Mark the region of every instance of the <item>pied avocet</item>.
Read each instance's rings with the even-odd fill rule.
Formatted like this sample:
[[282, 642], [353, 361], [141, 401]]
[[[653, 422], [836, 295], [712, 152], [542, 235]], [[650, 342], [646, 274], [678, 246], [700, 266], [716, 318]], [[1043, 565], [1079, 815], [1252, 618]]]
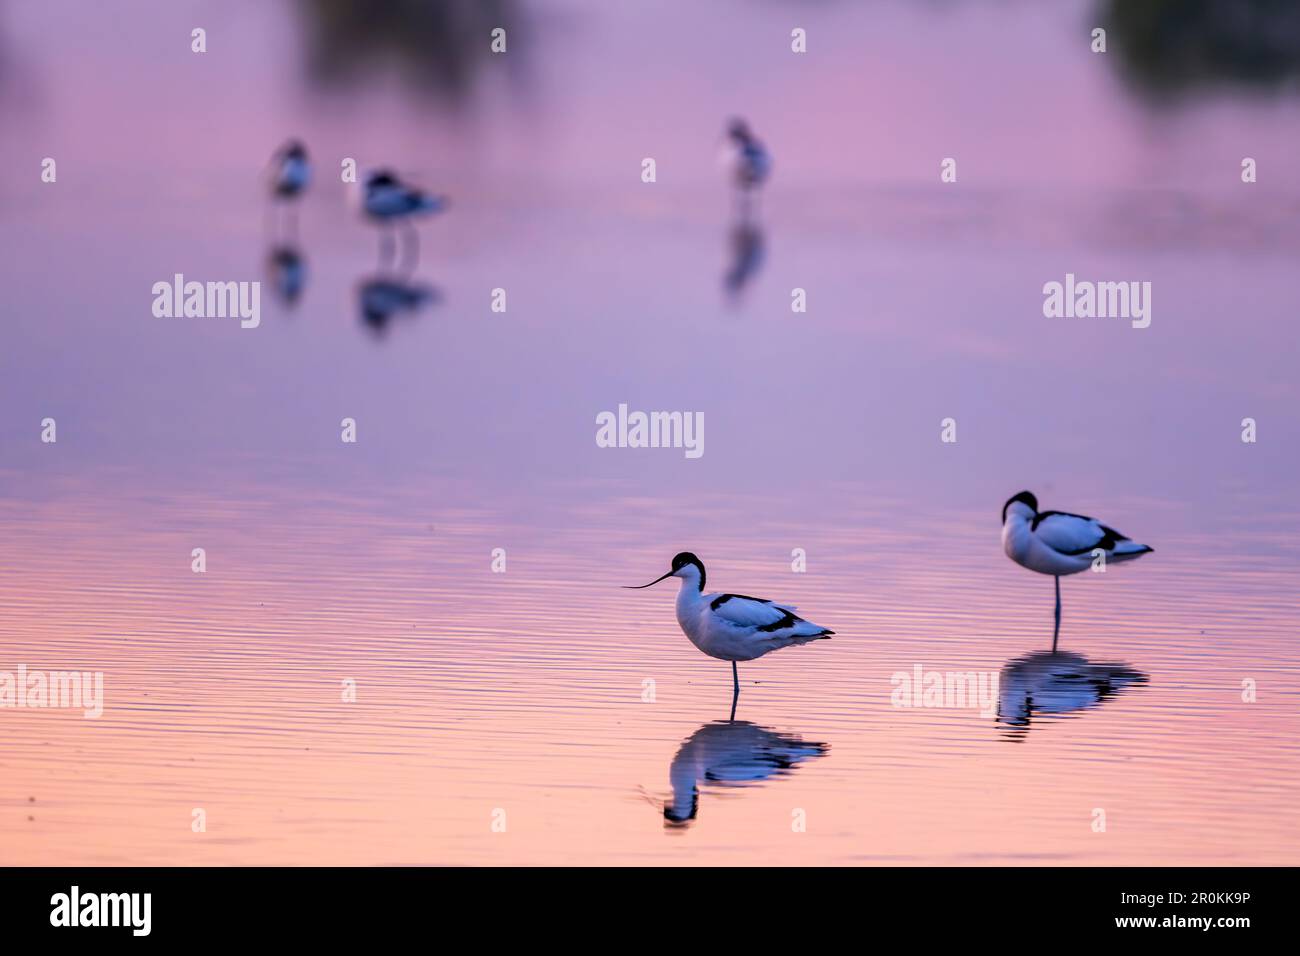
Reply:
[[445, 197], [429, 195], [422, 190], [404, 183], [392, 172], [381, 170], [369, 173], [365, 185], [363, 207], [366, 215], [377, 222], [390, 223], [409, 220], [417, 216], [442, 211], [446, 205]]
[[302, 143], [296, 140], [291, 140], [280, 149], [272, 160], [271, 189], [274, 196], [281, 199], [293, 199], [305, 190], [310, 181], [311, 170], [306, 150]]
[[697, 648], [711, 657], [731, 662], [733, 669], [733, 719], [739, 690], [736, 662], [754, 660], [772, 651], [829, 637], [835, 632], [797, 617], [793, 606], [778, 604], [764, 599], [729, 593], [704, 594], [703, 590], [706, 579], [705, 567], [693, 553], [683, 552], [673, 558], [670, 571], [646, 585], [625, 587], [637, 589], [650, 587], [671, 576], [682, 580], [676, 604], [676, 615], [683, 632]]
[[1025, 568], [1055, 577], [1056, 596], [1053, 650], [1059, 635], [1061, 609], [1059, 580], [1061, 576], [1077, 573], [1091, 568], [1100, 550], [1106, 563], [1132, 560], [1152, 551], [1151, 547], [1131, 541], [1128, 537], [1090, 517], [1057, 511], [1039, 512], [1036, 496], [1023, 490], [1006, 501], [1003, 510], [1002, 544], [1007, 556]]
[[763, 145], [753, 134], [745, 120], [737, 118], [730, 122], [727, 134], [734, 151], [731, 162], [734, 181], [741, 190], [746, 193], [756, 189], [765, 181], [770, 172], [772, 164], [771, 156]]
[[[447, 206], [447, 198], [435, 196], [402, 182], [392, 171], [380, 170], [369, 174], [364, 185], [363, 208], [368, 218], [384, 227], [399, 225], [405, 228], [405, 266], [399, 264], [399, 271], [412, 272], [419, 260], [419, 239], [411, 220], [417, 217], [443, 211]], [[380, 238], [380, 266], [389, 262], [394, 253], [393, 237], [386, 227]]]

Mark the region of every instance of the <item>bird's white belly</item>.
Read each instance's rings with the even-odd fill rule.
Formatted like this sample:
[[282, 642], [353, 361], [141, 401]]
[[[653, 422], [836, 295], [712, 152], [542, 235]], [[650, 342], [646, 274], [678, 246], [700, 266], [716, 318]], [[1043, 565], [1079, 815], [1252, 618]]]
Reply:
[[380, 218], [398, 217], [410, 214], [414, 211], [409, 194], [405, 189], [395, 188], [378, 188], [370, 191], [365, 198], [365, 207], [368, 214]]
[[688, 638], [701, 652], [716, 659], [731, 661], [749, 661], [761, 656], [775, 647], [770, 640], [765, 640], [751, 628], [740, 628], [722, 621], [710, 611], [708, 604], [702, 603], [698, 607], [678, 608], [678, 623]]
[[303, 161], [295, 159], [287, 159], [283, 165], [281, 172], [281, 181], [284, 186], [295, 189], [299, 189], [307, 184], [309, 174], [307, 166]]
[[1004, 550], [1008, 557], [1025, 568], [1041, 573], [1056, 576], [1070, 575], [1089, 569], [1092, 565], [1092, 555], [1088, 554], [1075, 556], [1062, 554], [1047, 546], [1026, 528], [1015, 530], [1009, 528], [1004, 530], [1003, 540]]

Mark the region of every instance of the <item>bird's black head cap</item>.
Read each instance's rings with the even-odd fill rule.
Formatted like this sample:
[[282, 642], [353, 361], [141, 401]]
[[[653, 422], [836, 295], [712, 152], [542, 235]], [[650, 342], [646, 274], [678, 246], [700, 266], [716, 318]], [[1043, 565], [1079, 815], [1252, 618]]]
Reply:
[[735, 117], [730, 120], [728, 124], [728, 135], [732, 138], [739, 141], [747, 141], [752, 138], [752, 134], [747, 123], [743, 118]]
[[1035, 495], [1028, 491], [1022, 491], [1007, 500], [1002, 510], [1002, 522], [1005, 523], [1007, 510], [1012, 503], [1019, 502], [1026, 504], [1036, 513], [1038, 512], [1038, 503]]
[[698, 569], [700, 574], [700, 590], [702, 591], [704, 587], [705, 577], [705, 570], [703, 564], [697, 556], [690, 552], [681, 552], [674, 556], [672, 563], [672, 572], [680, 571], [683, 567], [694, 564]]

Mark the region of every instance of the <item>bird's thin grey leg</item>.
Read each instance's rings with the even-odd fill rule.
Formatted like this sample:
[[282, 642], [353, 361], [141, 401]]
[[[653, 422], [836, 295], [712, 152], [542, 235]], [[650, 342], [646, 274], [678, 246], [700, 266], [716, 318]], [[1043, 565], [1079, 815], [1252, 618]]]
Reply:
[[732, 660], [733, 672], [733, 699], [730, 719], [734, 721], [736, 708], [740, 689], [738, 681], [738, 672], [736, 662]]
[[398, 268], [398, 273], [405, 277], [412, 275], [419, 263], [419, 238], [418, 233], [412, 224], [406, 223], [402, 233], [405, 237], [403, 244], [404, 253], [402, 262]]
[[1061, 605], [1059, 576], [1054, 576], [1055, 586], [1055, 623], [1052, 652], [1056, 653], [1061, 617]]
[[736, 187], [735, 218], [739, 224], [748, 224], [753, 218], [753, 202], [749, 191], [743, 187]]

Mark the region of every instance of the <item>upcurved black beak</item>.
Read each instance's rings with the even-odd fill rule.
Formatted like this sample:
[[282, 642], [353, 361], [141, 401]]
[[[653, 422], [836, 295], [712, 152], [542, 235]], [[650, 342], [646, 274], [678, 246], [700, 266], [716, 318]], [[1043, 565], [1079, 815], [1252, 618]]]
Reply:
[[647, 588], [656, 584], [673, 574], [671, 569], [670, 571], [646, 585], [636, 586], [621, 586], [627, 589], [640, 589]]

